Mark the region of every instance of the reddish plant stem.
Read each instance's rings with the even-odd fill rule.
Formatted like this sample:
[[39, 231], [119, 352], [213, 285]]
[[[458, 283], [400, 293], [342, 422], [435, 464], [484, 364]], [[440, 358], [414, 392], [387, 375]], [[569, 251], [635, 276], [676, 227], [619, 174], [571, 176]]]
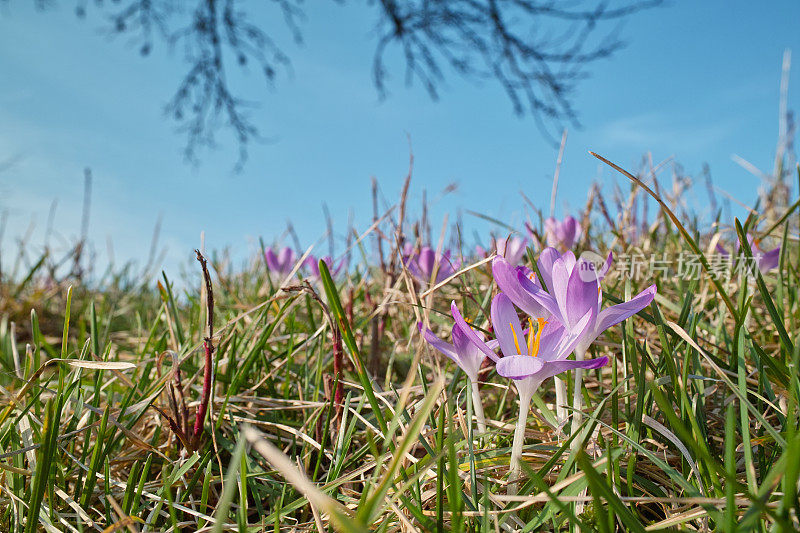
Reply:
[[213, 341], [213, 313], [214, 305], [212, 285], [207, 266], [207, 261], [198, 250], [195, 250], [197, 259], [201, 265], [206, 288], [207, 300], [207, 322], [208, 334], [204, 338], [204, 374], [202, 394], [200, 402], [196, 414], [192, 437], [192, 444], [196, 447], [202, 434], [204, 422], [207, 413], [212, 387], [212, 376], [213, 364], [212, 355], [214, 350]]
[[212, 359], [213, 345], [210, 338], [204, 338], [204, 345], [205, 356], [204, 363], [204, 369], [203, 390], [200, 404], [197, 410], [193, 431], [193, 439], [196, 443], [199, 439], [202, 433], [204, 420], [207, 413], [212, 385]]

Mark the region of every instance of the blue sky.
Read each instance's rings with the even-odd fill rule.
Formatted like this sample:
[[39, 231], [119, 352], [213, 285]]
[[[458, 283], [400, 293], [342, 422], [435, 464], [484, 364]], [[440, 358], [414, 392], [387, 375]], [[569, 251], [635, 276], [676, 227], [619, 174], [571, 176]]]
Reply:
[[[203, 153], [200, 167], [187, 166], [182, 157], [183, 138], [161, 114], [184, 69], [179, 51], [140, 57], [134, 44], [104, 35], [100, 18], [77, 19], [68, 0], [43, 13], [15, 1], [0, 4], [0, 162], [13, 159], [14, 165], [0, 173], [0, 210], [8, 210], [8, 227], [3, 241], [4, 265], [14, 241], [35, 221], [32, 242], [41, 244], [51, 203], [58, 200], [54, 229], [68, 240], [79, 233], [84, 167], [91, 167], [94, 177], [90, 232], [102, 262], [107, 261], [106, 241], [113, 240], [115, 260], [145, 259], [156, 220], [162, 216], [162, 243], [169, 248], [164, 267], [172, 271], [189, 260], [203, 230], [208, 248], [228, 248], [240, 259], [255, 251], [258, 235], [270, 242], [282, 234], [290, 218], [306, 246], [325, 233], [322, 203], [328, 203], [338, 232], [344, 232], [351, 208], [358, 228], [366, 229], [371, 217], [370, 178], [376, 176], [388, 200], [396, 198], [408, 167], [408, 135], [416, 158], [410, 203], [418, 206], [424, 187], [433, 203], [434, 228], [445, 214], [470, 209], [516, 224], [524, 218], [520, 190], [546, 210], [557, 151], [542, 138], [532, 119], [516, 117], [501, 90], [492, 82], [471, 83], [450, 75], [435, 103], [418, 84], [408, 89], [398, 67], [387, 100], [379, 100], [371, 79], [373, 14], [358, 3], [305, 3], [304, 44], [298, 46], [279, 30], [275, 32], [293, 63], [291, 76], [281, 75], [273, 89], [265, 90], [256, 70], [236, 80], [246, 83], [245, 97], [262, 102], [252, 117], [271, 142], [252, 146], [244, 172], [231, 174], [237, 147], [222, 136], [218, 150]], [[629, 46], [610, 59], [592, 65], [574, 100], [584, 128], [569, 130], [556, 210], [561, 214], [582, 207], [592, 180], [600, 180], [608, 189], [618, 178], [586, 153], [594, 150], [627, 167], [636, 167], [647, 150], [657, 162], [672, 156], [693, 176], [708, 162], [715, 182], [742, 202], [752, 203], [759, 181], [731, 160], [735, 153], [763, 169], [771, 169], [778, 128], [778, 95], [783, 50], [794, 47], [796, 65], [800, 60], [800, 2], [678, 1], [630, 17], [621, 30]], [[790, 84], [789, 106], [797, 111], [800, 93], [796, 66]], [[464, 215], [470, 230], [488, 231], [487, 225]], [[441, 191], [454, 181], [460, 187], [444, 197]]]

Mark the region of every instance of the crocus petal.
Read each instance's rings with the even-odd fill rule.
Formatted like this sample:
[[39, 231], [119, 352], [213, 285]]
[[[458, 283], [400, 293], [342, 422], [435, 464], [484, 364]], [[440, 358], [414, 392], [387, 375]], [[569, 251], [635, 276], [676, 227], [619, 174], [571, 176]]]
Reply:
[[410, 274], [414, 277], [421, 281], [427, 282], [430, 279], [425, 277], [425, 275], [420, 268], [418, 263], [418, 259], [416, 255], [412, 255], [407, 258], [406, 262], [406, 266]]
[[518, 264], [524, 262], [525, 255], [527, 251], [527, 245], [528, 241], [527, 238], [513, 238], [513, 244], [511, 252], [507, 250], [506, 255], [509, 260], [513, 263]]
[[555, 320], [549, 320], [544, 326], [540, 335], [539, 344], [539, 352], [536, 356], [545, 360], [552, 358], [557, 352], [558, 345], [565, 336], [564, 325]]
[[295, 255], [293, 251], [290, 247], [285, 247], [281, 249], [278, 255], [278, 261], [280, 268], [284, 273], [288, 273], [291, 269], [293, 265]]
[[[430, 329], [424, 328], [423, 324], [419, 321], [418, 328], [422, 334], [425, 341], [438, 351], [442, 353], [449, 358], [461, 368], [471, 381], [477, 380], [477, 376], [480, 365], [484, 357], [477, 358], [469, 354], [462, 353], [454, 346], [438, 338]], [[457, 329], [455, 325], [453, 331]]]
[[552, 271], [554, 262], [562, 255], [554, 247], [547, 247], [539, 255], [537, 262], [538, 269], [546, 289], [551, 290], [552, 288]]
[[568, 287], [570, 275], [572, 269], [567, 267], [566, 262], [567, 254], [564, 254], [554, 263], [552, 271], [552, 284], [549, 288], [550, 294], [554, 296], [558, 305], [559, 311], [559, 316], [565, 321], [565, 325], [568, 325], [567, 301]]
[[468, 349], [473, 348], [473, 344], [469, 340], [467, 336], [463, 331], [458, 325], [454, 323], [452, 330], [451, 335], [453, 342], [453, 346], [457, 352], [461, 354], [465, 353]]
[[[322, 258], [329, 270], [330, 274], [332, 278], [337, 278], [340, 273], [345, 269], [347, 261], [347, 257], [342, 257], [338, 262], [334, 262], [333, 258], [330, 256], [326, 256]], [[318, 261], [315, 261], [315, 267], [316, 276], [319, 277], [319, 270]]]
[[584, 349], [595, 339], [597, 335], [593, 333], [595, 330], [596, 317], [595, 310], [591, 309], [574, 325], [560, 341], [551, 353], [542, 353], [540, 350], [540, 357], [549, 360], [565, 359], [574, 351], [580, 347]]
[[723, 247], [721, 243], [717, 243], [715, 249], [717, 253], [724, 256], [725, 257], [729, 257], [730, 255], [728, 251]]
[[429, 281], [433, 270], [436, 258], [435, 255], [435, 251], [428, 247], [423, 247], [416, 259], [420, 271], [426, 282]]
[[597, 336], [610, 327], [626, 319], [640, 311], [649, 305], [652, 301], [657, 291], [656, 285], [654, 284], [644, 290], [630, 300], [610, 307], [603, 310], [599, 314], [595, 331]]
[[541, 287], [538, 277], [534, 271], [523, 265], [519, 265], [514, 268], [516, 273], [521, 273], [538, 287]]
[[580, 259], [572, 270], [568, 281], [566, 299], [566, 317], [569, 322], [569, 326], [576, 324], [580, 318], [593, 308], [598, 310], [598, 279], [596, 271], [594, 269], [594, 264], [584, 259]]
[[310, 254], [304, 261], [304, 265], [309, 271], [312, 276], [318, 278], [320, 274], [318, 261], [316, 257]]
[[494, 361], [498, 361], [499, 357], [494, 352], [492, 348], [481, 338], [478, 335], [464, 319], [453, 300], [451, 303], [451, 313], [456, 324], [467, 338], [471, 342], [480, 350]]
[[780, 246], [770, 251], [763, 253], [763, 254], [758, 264], [760, 270], [762, 274], [766, 273], [778, 267], [780, 258]]
[[[460, 326], [454, 323], [451, 334], [453, 341], [453, 345], [461, 360], [461, 367], [469, 377], [473, 380], [477, 379], [478, 372], [482, 363], [486, 356], [475, 344], [471, 342]], [[480, 336], [478, 332], [475, 333]]]
[[276, 271], [280, 270], [278, 263], [277, 257], [272, 249], [267, 249], [265, 253], [265, 257], [267, 262], [267, 265], [270, 271]]
[[436, 278], [436, 283], [439, 283], [452, 276], [456, 273], [461, 263], [460, 259], [450, 259], [450, 252], [448, 251], [441, 259], [439, 265]]
[[513, 238], [504, 238], [496, 240], [496, 248], [498, 255], [502, 255], [511, 265], [518, 265], [523, 258], [526, 250], [527, 239]]
[[[537, 377], [541, 378], [542, 381], [548, 378], [576, 368], [593, 369], [605, 366], [608, 362], [608, 356], [581, 361], [575, 360], [566, 360], [544, 361], [541, 370], [537, 372]], [[499, 372], [499, 365], [498, 363], [498, 374]]]
[[[549, 314], [542, 305], [528, 291], [524, 289], [519, 280], [519, 275], [520, 271], [510, 263], [502, 256], [497, 256], [492, 262], [492, 270], [493, 276], [498, 286], [511, 300], [516, 305], [524, 312], [529, 315], [535, 317], [545, 317]], [[525, 276], [523, 271], [522, 275], [530, 284], [535, 286], [535, 283]]]
[[568, 250], [562, 254], [561, 257], [568, 271], [571, 272], [574, 268], [576, 263], [576, 259], [575, 255], [572, 251]]
[[345, 256], [341, 258], [337, 265], [332, 273], [333, 276], [336, 277], [340, 275], [341, 273], [346, 272], [349, 264], [349, 258], [346, 254]]
[[607, 258], [598, 275], [598, 280], [603, 282], [603, 280], [610, 270], [613, 262], [613, 253], [609, 251]]
[[558, 223], [554, 217], [550, 217], [544, 221], [545, 227], [545, 231], [547, 243], [548, 247], [558, 247], [560, 243], [557, 235], [558, 227]]
[[537, 357], [533, 357], [525, 355], [509, 356], [501, 358], [496, 365], [496, 369], [498, 374], [504, 377], [516, 380], [524, 379], [538, 373], [542, 368], [545, 363]]
[[491, 306], [491, 319], [495, 334], [499, 342], [501, 350], [504, 356], [528, 355], [526, 340], [515, 307], [509, 298], [504, 293], [500, 293], [494, 297]]
[[423, 337], [431, 346], [451, 359], [455, 362], [460, 365], [460, 361], [454, 346], [442, 340], [429, 329], [424, 327], [423, 322], [418, 322], [417, 326]]
[[578, 227], [577, 220], [571, 216], [566, 216], [561, 224], [560, 239], [564, 247], [568, 249], [572, 247], [578, 235]]
[[[562, 324], [565, 320], [555, 298], [550, 294], [546, 292], [541, 288], [536, 286], [530, 279], [525, 276], [523, 272], [517, 271], [517, 280], [522, 289], [527, 293], [547, 312], [540, 315], [533, 313], [527, 313], [534, 317], [546, 317], [551, 314], [555, 316]], [[526, 308], [516, 302], [525, 312]]]

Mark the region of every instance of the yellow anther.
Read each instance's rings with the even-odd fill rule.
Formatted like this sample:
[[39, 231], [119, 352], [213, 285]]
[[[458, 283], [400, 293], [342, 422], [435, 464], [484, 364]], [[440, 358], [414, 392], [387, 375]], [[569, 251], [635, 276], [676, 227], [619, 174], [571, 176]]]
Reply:
[[517, 335], [512, 323], [509, 323], [510, 328], [513, 336], [516, 348], [518, 355], [521, 355], [521, 349], [519, 344]]
[[527, 342], [528, 350], [529, 354], [535, 356], [534, 348], [535, 340], [534, 329], [532, 319], [528, 318], [529, 329]]
[[529, 318], [528, 350], [530, 356], [536, 357], [538, 354], [542, 332], [545, 325], [549, 322], [543, 318], [537, 318], [537, 327], [534, 332], [533, 321]]

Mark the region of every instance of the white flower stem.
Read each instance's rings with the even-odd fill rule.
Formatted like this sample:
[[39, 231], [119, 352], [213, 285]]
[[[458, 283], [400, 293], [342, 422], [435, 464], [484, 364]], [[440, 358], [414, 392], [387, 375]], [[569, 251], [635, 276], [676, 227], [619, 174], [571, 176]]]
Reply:
[[477, 380], [470, 379], [472, 394], [472, 401], [473, 407], [477, 421], [478, 432], [482, 434], [486, 433], [486, 426], [484, 413], [483, 409]]
[[517, 489], [517, 484], [514, 480], [519, 477], [522, 471], [521, 464], [521, 459], [528, 413], [529, 412], [532, 395], [532, 391], [523, 390], [526, 387], [517, 387], [519, 395], [519, 415], [516, 426], [512, 445], [510, 462], [509, 477], [513, 482], [509, 484], [508, 493], [515, 496]]
[[[582, 422], [582, 399], [582, 379], [583, 369], [577, 368], [574, 375], [574, 381], [573, 400], [572, 404], [573, 410], [573, 419], [571, 427], [571, 432], [574, 433]], [[575, 351], [575, 359], [582, 362], [585, 358], [585, 349], [579, 349]], [[579, 439], [573, 440], [573, 446], [577, 446]]]
[[558, 377], [554, 377], [556, 397], [556, 416], [559, 429], [563, 428], [567, 420], [567, 411], [566, 407], [567, 403], [567, 395], [566, 382], [562, 379]]

